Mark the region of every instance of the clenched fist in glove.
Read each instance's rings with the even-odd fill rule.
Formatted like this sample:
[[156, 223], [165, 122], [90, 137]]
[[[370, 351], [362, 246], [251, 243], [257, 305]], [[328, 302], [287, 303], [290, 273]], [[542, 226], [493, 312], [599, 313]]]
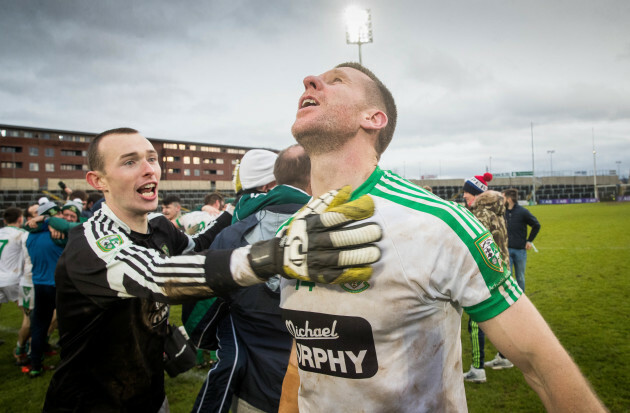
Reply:
[[251, 246], [249, 258], [251, 267], [260, 278], [267, 278], [276, 274], [308, 281], [337, 284], [356, 281], [364, 281], [370, 278], [372, 274], [371, 264], [380, 259], [380, 249], [373, 243], [381, 239], [382, 231], [377, 223], [364, 223], [348, 227], [347, 224], [368, 218], [374, 214], [374, 201], [367, 195], [350, 202], [351, 188], [347, 186], [339, 190], [331, 191], [312, 201], [299, 211], [286, 228], [282, 237], [256, 243]]

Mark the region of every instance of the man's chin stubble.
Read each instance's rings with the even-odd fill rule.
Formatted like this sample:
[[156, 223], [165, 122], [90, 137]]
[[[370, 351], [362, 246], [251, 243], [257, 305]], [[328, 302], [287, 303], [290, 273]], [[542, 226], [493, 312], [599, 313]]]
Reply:
[[306, 153], [310, 156], [314, 156], [326, 154], [338, 151], [355, 135], [353, 134], [347, 134], [343, 136], [338, 136], [334, 137], [330, 134], [323, 133], [299, 132], [292, 130], [294, 137], [298, 143], [304, 147]]

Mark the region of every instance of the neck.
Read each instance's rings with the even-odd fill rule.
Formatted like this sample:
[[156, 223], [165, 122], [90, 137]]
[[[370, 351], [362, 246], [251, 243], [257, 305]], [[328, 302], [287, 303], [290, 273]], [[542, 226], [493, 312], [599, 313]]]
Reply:
[[311, 162], [311, 185], [313, 197], [318, 197], [330, 190], [338, 189], [346, 185], [350, 185], [353, 190], [359, 187], [374, 171], [377, 166], [378, 162], [377, 156], [372, 142], [358, 136], [347, 142], [340, 150], [331, 153], [312, 155], [310, 156]]
[[513, 209], [514, 205], [515, 205], [512, 201], [508, 201], [508, 207], [506, 207], [510, 210]]
[[113, 205], [108, 206], [116, 216], [129, 227], [132, 231], [144, 234], [148, 233], [148, 212], [140, 215], [127, 211], [123, 211], [117, 208]]

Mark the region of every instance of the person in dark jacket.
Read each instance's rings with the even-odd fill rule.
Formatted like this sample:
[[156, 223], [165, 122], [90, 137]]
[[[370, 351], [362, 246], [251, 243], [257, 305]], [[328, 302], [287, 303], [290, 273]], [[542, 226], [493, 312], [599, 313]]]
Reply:
[[[511, 269], [521, 289], [525, 292], [525, 271], [527, 256], [527, 251], [533, 249], [533, 242], [537, 235], [541, 227], [540, 223], [532, 213], [527, 209], [518, 204], [518, 190], [513, 188], [503, 190], [506, 200], [506, 205], [507, 209], [505, 215], [506, 222], [508, 233], [508, 246]], [[527, 235], [527, 226], [531, 227], [531, 231]]]
[[[227, 412], [233, 402], [237, 407], [236, 411], [261, 412], [278, 412], [282, 383], [288, 362], [292, 343], [292, 338], [283, 322], [279, 305], [280, 300], [279, 277], [270, 279], [267, 283], [240, 289], [222, 296], [226, 314], [220, 314], [215, 336], [219, 339], [218, 363], [210, 370], [200, 391], [192, 411], [202, 413]], [[273, 238], [278, 228], [310, 200], [310, 160], [301, 145], [293, 145], [280, 152], [273, 167], [274, 178], [278, 185], [272, 190], [284, 195], [271, 198], [246, 217], [222, 231], [211, 245], [211, 249], [230, 249], [249, 245], [261, 240]]]

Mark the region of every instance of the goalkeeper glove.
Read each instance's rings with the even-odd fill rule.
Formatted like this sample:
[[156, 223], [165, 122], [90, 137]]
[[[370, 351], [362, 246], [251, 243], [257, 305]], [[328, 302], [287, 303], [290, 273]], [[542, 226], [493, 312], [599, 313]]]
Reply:
[[354, 201], [348, 202], [352, 190], [347, 186], [339, 190], [331, 191], [312, 201], [300, 210], [292, 220], [281, 238], [258, 242], [252, 245], [249, 256], [250, 265], [258, 277], [266, 278], [276, 274], [291, 278], [322, 283], [340, 283], [364, 281], [370, 278], [372, 274], [371, 264], [380, 259], [380, 249], [372, 243], [381, 239], [382, 231], [377, 223], [365, 223], [348, 227], [347, 224], [368, 218], [374, 214], [374, 202], [367, 194]]

